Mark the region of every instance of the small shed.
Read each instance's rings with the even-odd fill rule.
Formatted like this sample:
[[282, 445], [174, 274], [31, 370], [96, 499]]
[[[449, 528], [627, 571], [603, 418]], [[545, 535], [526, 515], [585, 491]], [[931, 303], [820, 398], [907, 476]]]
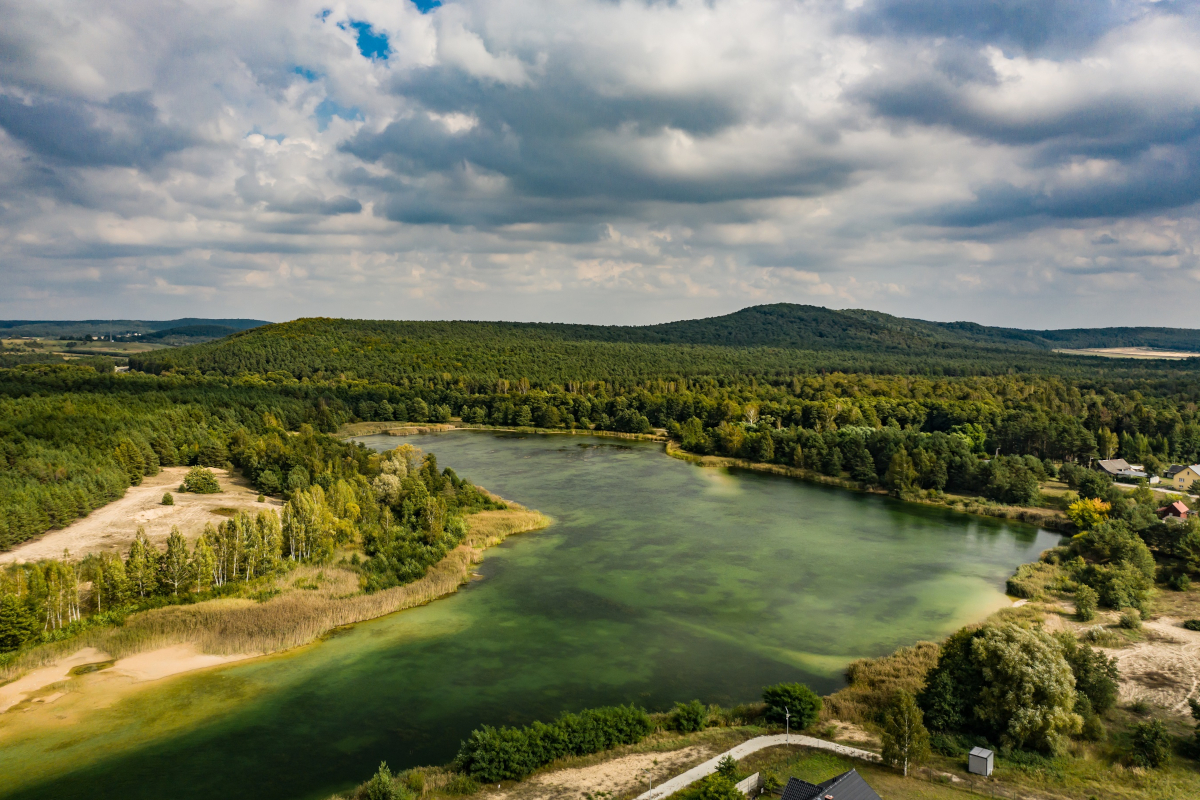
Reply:
[[982, 775], [986, 777], [992, 775], [994, 756], [993, 751], [980, 747], [975, 747], [970, 751], [968, 768], [970, 773]]

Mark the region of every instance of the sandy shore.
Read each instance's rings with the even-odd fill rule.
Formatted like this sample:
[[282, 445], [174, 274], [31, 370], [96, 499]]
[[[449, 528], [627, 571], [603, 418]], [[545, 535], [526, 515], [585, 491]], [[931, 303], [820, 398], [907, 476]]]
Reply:
[[[84, 648], [49, 666], [29, 672], [18, 679], [0, 687], [0, 715], [24, 702], [49, 704], [65, 695], [66, 691], [84, 691], [100, 677], [107, 683], [114, 677], [122, 678], [128, 683], [143, 683], [201, 669], [217, 666], [253, 657], [249, 654], [217, 655], [201, 653], [194, 645], [182, 644], [137, 654], [112, 663], [109, 655], [95, 648]], [[72, 677], [71, 670], [85, 665], [95, 665], [102, 668]], [[57, 690], [52, 693], [45, 693], [50, 688]]]
[[[213, 469], [223, 491], [215, 494], [201, 495], [176, 492], [189, 467], [167, 467], [155, 476], [147, 477], [141, 485], [129, 488], [123, 497], [94, 511], [89, 515], [60, 530], [51, 531], [0, 554], [0, 564], [27, 562], [48, 558], [61, 558], [65, 549], [77, 558], [89, 553], [119, 551], [123, 553], [133, 539], [139, 526], [144, 526], [150, 539], [159, 546], [166, 540], [172, 526], [178, 526], [190, 543], [200, 535], [206, 523], [218, 524], [239, 510], [245, 509], [253, 513], [266, 508], [279, 508], [280, 501], [268, 497], [264, 503], [257, 503], [258, 492], [243, 479], [222, 469]], [[167, 491], [173, 495], [175, 505], [165, 507], [160, 501]]]

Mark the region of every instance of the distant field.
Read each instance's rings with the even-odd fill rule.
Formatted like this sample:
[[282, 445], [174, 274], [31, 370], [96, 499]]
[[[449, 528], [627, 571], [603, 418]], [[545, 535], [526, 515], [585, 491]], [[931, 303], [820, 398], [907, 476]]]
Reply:
[[1181, 360], [1200, 357], [1200, 352], [1195, 352], [1167, 350], [1145, 347], [1119, 347], [1115, 348], [1056, 349], [1055, 352], [1073, 355], [1087, 355], [1114, 358], [1121, 358], [1171, 360]]
[[59, 353], [66, 355], [127, 355], [131, 353], [143, 353], [171, 346], [160, 342], [116, 342], [108, 341], [82, 342], [43, 338], [13, 338], [0, 340], [5, 347], [26, 352]]

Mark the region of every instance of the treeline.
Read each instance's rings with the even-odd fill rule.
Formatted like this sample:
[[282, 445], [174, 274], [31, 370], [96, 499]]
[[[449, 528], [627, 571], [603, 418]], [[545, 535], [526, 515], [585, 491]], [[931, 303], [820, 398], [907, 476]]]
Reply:
[[170, 465], [228, 466], [232, 450], [250, 438], [271, 431], [296, 430], [306, 422], [317, 430], [332, 431], [350, 414], [335, 401], [331, 404], [314, 387], [274, 387], [259, 380], [237, 382], [102, 374], [81, 366], [38, 366], [0, 371], [0, 550], [52, 528], [61, 527], [122, 495], [126, 488]]
[[[371, 321], [310, 318], [248, 331], [210, 344], [132, 356], [131, 365], [143, 371], [196, 370], [231, 375], [285, 371], [299, 378], [319, 379], [340, 376], [390, 383], [445, 374], [484, 386], [499, 379], [528, 379], [536, 388], [576, 380], [602, 380], [619, 383], [701, 376], [779, 376], [822, 371], [882, 374], [967, 375], [1002, 375], [1014, 372], [1080, 377], [1095, 373], [1097, 359], [1071, 357], [1036, 349], [1050, 345], [1044, 338], [992, 334], [1001, 329], [933, 324], [865, 312], [840, 312], [801, 306], [763, 306], [721, 317], [641, 327], [571, 325], [544, 323]], [[1100, 368], [1132, 379], [1196, 372], [1196, 365], [1175, 363], [1169, 371], [1145, 362], [1108, 361]]]
[[[339, 548], [355, 551], [344, 566], [359, 571], [362, 590], [370, 592], [415, 581], [462, 541], [467, 531], [463, 515], [472, 511], [506, 507], [448, 469], [440, 469], [433, 454], [424, 455], [409, 445], [381, 455], [322, 435], [305, 426], [299, 435], [288, 436], [268, 470], [292, 464], [282, 513], [264, 510], [253, 516], [244, 511], [216, 526], [209, 523], [190, 549], [180, 531], [174, 528], [160, 552], [140, 530], [124, 557], [114, 553], [92, 554], [80, 560], [58, 559], [9, 566], [0, 572], [0, 653], [74, 633], [97, 616], [102, 623], [129, 611], [174, 602], [187, 602], [239, 591], [240, 587], [274, 577], [293, 563], [326, 563]], [[277, 430], [244, 443], [247, 452], [260, 452], [262, 442], [284, 441]]]

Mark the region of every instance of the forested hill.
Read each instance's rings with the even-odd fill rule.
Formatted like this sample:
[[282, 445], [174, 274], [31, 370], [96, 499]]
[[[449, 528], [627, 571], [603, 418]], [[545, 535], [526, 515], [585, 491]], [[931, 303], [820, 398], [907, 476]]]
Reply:
[[419, 376], [450, 376], [476, 382], [526, 379], [537, 385], [595, 380], [625, 382], [676, 377], [753, 375], [776, 376], [815, 371], [834, 371], [883, 374], [994, 375], [1018, 372], [1082, 376], [1100, 369], [1133, 377], [1160, 377], [1200, 371], [1197, 363], [1135, 364], [1066, 356], [1051, 351], [1056, 347], [1151, 346], [1200, 350], [1200, 332], [1180, 329], [1123, 328], [1067, 331], [1028, 331], [988, 327], [970, 323], [936, 323], [900, 318], [869, 311], [838, 311], [812, 306], [780, 304], [751, 307], [726, 316], [645, 326], [603, 326], [548, 323], [379, 321], [312, 318], [252, 329], [211, 343], [132, 356], [133, 369], [156, 373], [171, 370], [226, 374], [285, 372], [295, 377], [352, 377], [392, 383]]
[[197, 336], [222, 336], [260, 326], [271, 324], [265, 320], [182, 318], [173, 320], [0, 320], [0, 335], [8, 337], [26, 336], [30, 337], [85, 336], [104, 336], [137, 333], [144, 337], [159, 338], [172, 335]]

